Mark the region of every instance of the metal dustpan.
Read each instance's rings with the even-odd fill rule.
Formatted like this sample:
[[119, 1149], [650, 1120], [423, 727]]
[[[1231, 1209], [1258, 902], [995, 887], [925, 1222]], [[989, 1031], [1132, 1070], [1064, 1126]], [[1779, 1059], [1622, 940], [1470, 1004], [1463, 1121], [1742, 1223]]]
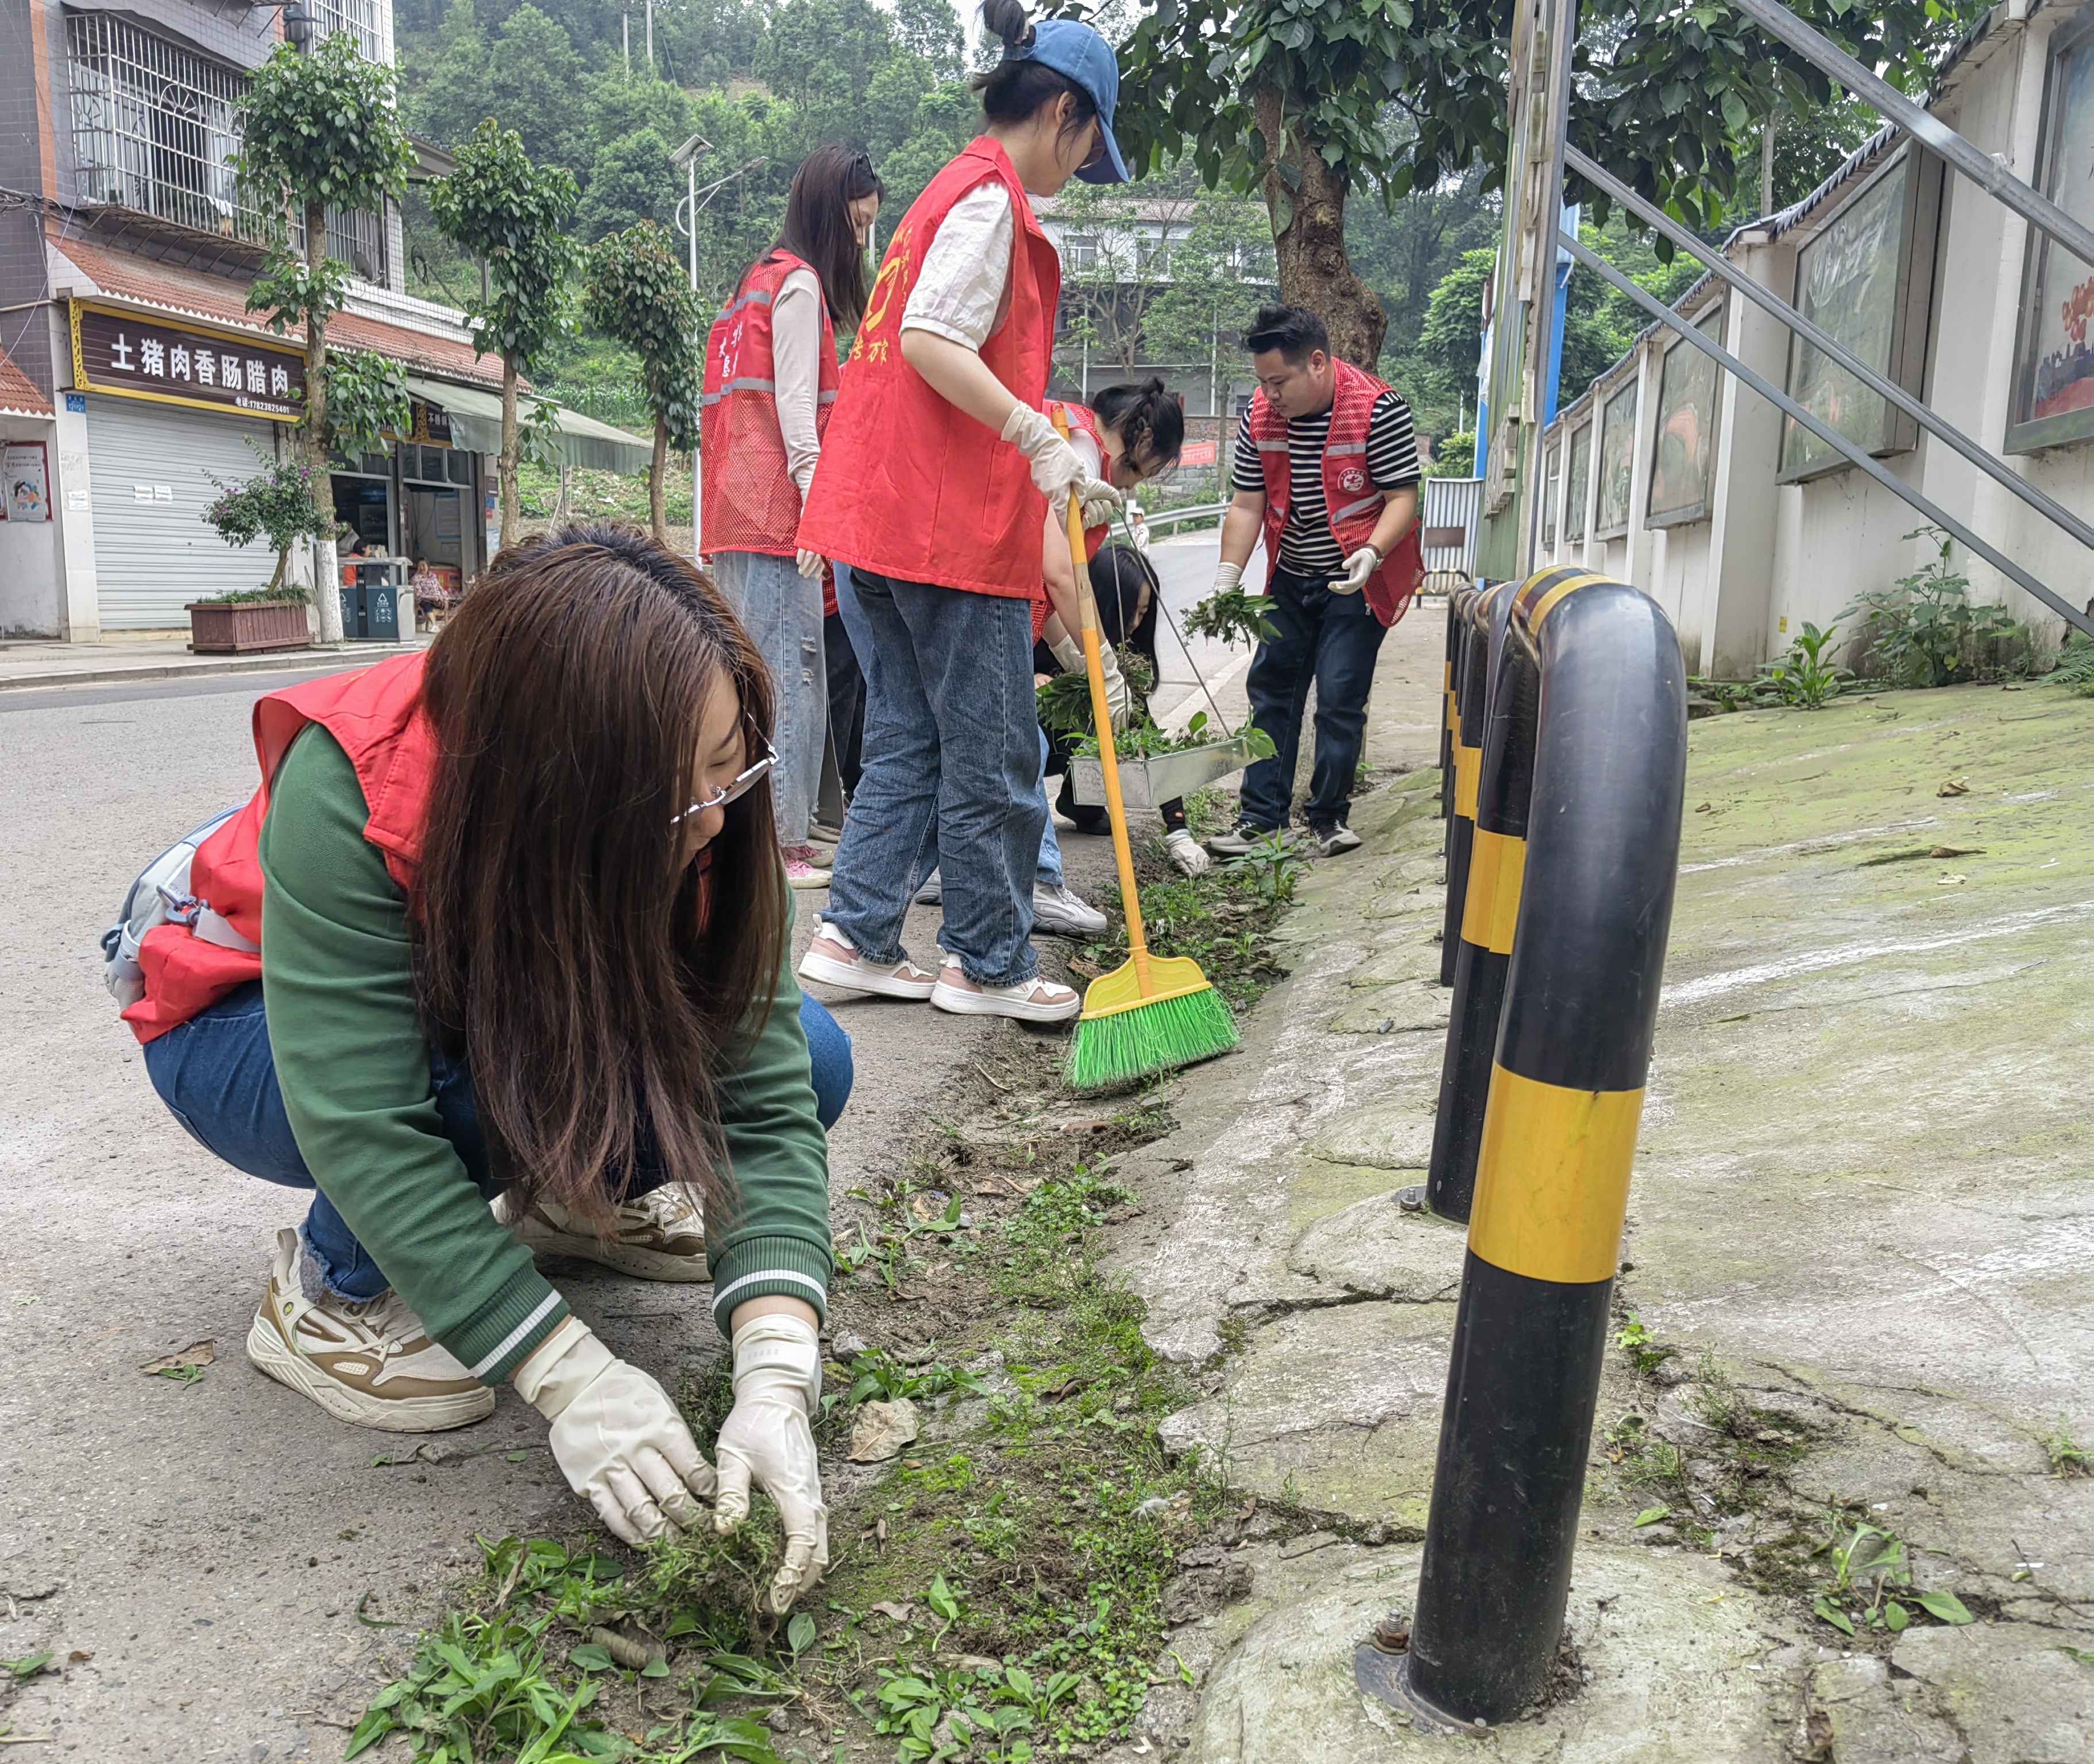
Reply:
[[[1146, 758], [1121, 757], [1118, 769], [1123, 801], [1127, 807], [1153, 810], [1243, 769], [1256, 757], [1250, 752], [1248, 736], [1240, 735], [1227, 741]], [[1068, 761], [1075, 802], [1087, 806], [1105, 806], [1106, 802], [1101, 761], [1097, 758], [1074, 757]]]

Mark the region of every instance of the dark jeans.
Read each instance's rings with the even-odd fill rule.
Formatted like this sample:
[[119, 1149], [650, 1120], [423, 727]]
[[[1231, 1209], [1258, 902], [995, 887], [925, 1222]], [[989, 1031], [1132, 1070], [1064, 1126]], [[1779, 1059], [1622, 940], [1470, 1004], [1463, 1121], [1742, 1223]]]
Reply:
[[[262, 985], [254, 981], [145, 1046], [145, 1062], [155, 1089], [183, 1127], [208, 1150], [244, 1173], [285, 1186], [315, 1191], [302, 1236], [330, 1290], [354, 1301], [377, 1297], [390, 1284], [307, 1170], [287, 1118], [269, 1045]], [[501, 1188], [491, 1174], [471, 1080], [463, 1062], [431, 1049], [432, 1088], [444, 1131], [477, 1187], [491, 1198]], [[808, 1041], [818, 1116], [827, 1130], [841, 1114], [854, 1081], [849, 1038], [819, 1001], [803, 996], [801, 1016]], [[644, 1153], [621, 1189], [626, 1198], [663, 1186], [667, 1177]]]
[[[862, 772], [862, 754], [866, 692], [864, 678], [841, 614], [826, 616], [823, 627], [828, 704], [828, 733], [845, 797], [855, 793]], [[847, 566], [838, 569], [840, 580], [847, 574]]]
[[967, 979], [989, 988], [1022, 984], [1036, 975], [1032, 892], [1046, 819], [1027, 601], [884, 577], [854, 567], [838, 597], [867, 684], [863, 771], [838, 845], [826, 920], [835, 924], [869, 962], [883, 968], [900, 959], [902, 924], [915, 888], [934, 863], [942, 872], [943, 947], [958, 958]]
[[1270, 578], [1266, 613], [1277, 634], [1258, 650], [1246, 678], [1252, 723], [1275, 741], [1275, 755], [1247, 767], [1240, 793], [1241, 818], [1266, 831], [1286, 827], [1289, 819], [1303, 710], [1312, 680], [1315, 686], [1314, 758], [1306, 816], [1312, 826], [1345, 821], [1363, 743], [1367, 702], [1379, 649], [1388, 632], [1361, 594], [1334, 594], [1323, 580], [1275, 571]]

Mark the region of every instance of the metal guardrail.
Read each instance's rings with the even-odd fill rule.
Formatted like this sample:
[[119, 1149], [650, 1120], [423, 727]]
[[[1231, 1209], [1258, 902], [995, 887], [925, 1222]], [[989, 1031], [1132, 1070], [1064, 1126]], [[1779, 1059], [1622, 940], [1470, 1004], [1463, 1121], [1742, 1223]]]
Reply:
[[1190, 520], [1214, 519], [1225, 515], [1232, 504], [1227, 502], [1173, 510], [1162, 514], [1152, 514], [1144, 511], [1144, 522], [1152, 532]]

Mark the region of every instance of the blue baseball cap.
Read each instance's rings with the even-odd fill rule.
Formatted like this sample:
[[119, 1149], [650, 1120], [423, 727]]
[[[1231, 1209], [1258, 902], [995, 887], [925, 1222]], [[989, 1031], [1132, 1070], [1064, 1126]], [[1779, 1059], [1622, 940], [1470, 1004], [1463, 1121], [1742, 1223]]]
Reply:
[[1100, 185], [1127, 183], [1130, 178], [1114, 136], [1114, 123], [1119, 81], [1113, 49], [1094, 28], [1078, 22], [1054, 19], [1036, 24], [1032, 44], [1011, 51], [1012, 59], [1032, 59], [1075, 82], [1094, 101], [1102, 133], [1103, 154], [1076, 172], [1083, 181]]

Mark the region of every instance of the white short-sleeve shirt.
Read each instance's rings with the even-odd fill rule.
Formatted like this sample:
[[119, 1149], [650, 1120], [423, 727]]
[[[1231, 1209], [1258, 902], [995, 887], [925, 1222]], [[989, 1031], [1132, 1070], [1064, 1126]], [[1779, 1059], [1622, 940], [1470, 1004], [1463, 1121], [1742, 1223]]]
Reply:
[[1014, 221], [1010, 194], [1000, 182], [990, 179], [967, 193], [948, 211], [932, 240], [905, 308], [901, 328], [928, 331], [979, 352], [1004, 316], [1014, 239]]

